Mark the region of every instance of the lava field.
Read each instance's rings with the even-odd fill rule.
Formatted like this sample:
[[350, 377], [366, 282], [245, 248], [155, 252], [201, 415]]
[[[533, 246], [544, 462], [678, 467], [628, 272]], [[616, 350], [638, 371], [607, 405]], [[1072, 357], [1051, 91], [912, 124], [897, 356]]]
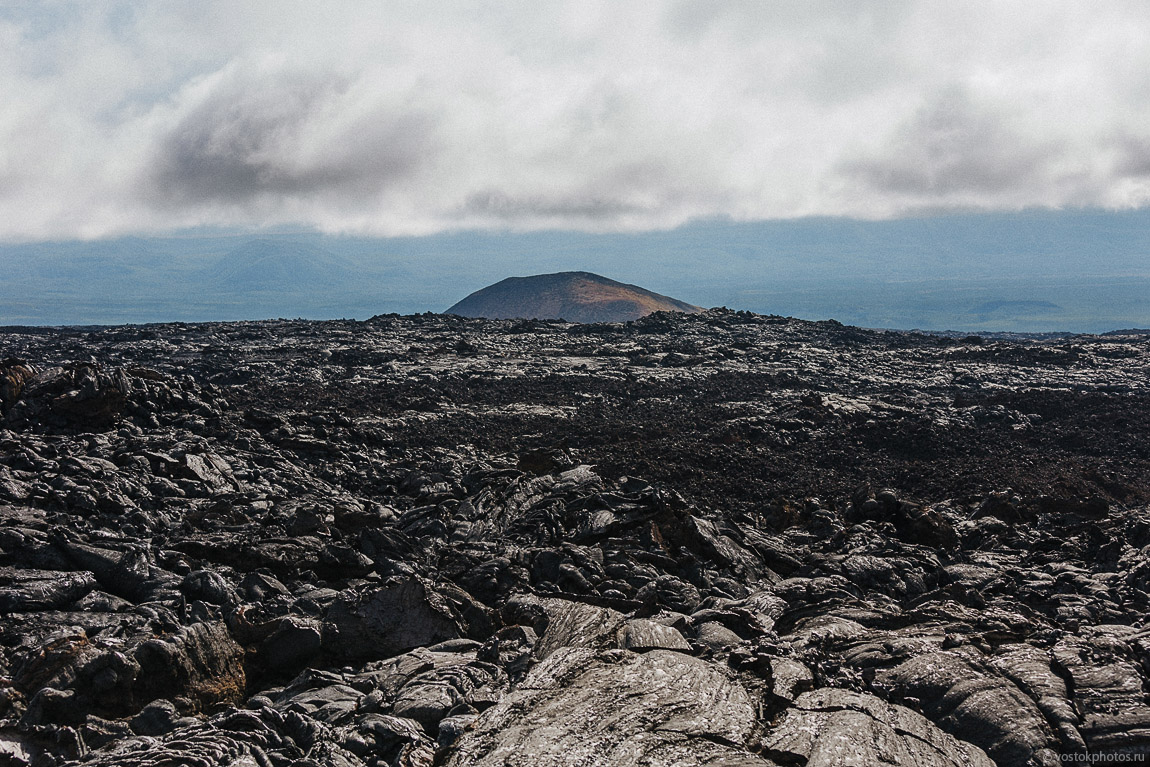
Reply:
[[469, 319], [435, 314], [353, 321], [280, 321], [0, 330], [0, 765], [164, 767], [589, 767], [919, 765], [924, 767], [1057, 765], [1071, 758], [1139, 762], [1150, 755], [1150, 331], [1049, 337], [924, 335], [715, 310], [696, 315], [656, 314], [624, 324]]

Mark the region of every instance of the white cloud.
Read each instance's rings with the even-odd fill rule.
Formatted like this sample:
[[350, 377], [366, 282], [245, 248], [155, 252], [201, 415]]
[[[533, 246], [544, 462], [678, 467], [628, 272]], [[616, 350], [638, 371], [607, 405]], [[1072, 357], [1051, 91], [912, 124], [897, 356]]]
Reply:
[[151, 3], [49, 0], [34, 4], [0, 2], [0, 238], [75, 237], [209, 225], [254, 227], [290, 223], [337, 231], [385, 234], [423, 233], [460, 227], [617, 230], [671, 227], [698, 216], [758, 219], [814, 215], [886, 217], [949, 209], [1007, 210], [1036, 206], [1142, 207], [1150, 200], [1150, 15], [1141, 2], [729, 2], [532, 3], [219, 2]]

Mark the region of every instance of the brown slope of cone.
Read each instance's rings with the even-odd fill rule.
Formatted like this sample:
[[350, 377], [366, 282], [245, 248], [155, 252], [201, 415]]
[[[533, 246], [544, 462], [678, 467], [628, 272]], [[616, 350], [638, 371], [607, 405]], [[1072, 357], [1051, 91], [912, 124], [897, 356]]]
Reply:
[[552, 274], [508, 278], [473, 293], [449, 308], [445, 313], [468, 317], [481, 317], [493, 319], [523, 318], [532, 319], [561, 319], [582, 323], [631, 321], [658, 311], [693, 313], [703, 311], [700, 307], [632, 285], [617, 282], [589, 272], [564, 272]]

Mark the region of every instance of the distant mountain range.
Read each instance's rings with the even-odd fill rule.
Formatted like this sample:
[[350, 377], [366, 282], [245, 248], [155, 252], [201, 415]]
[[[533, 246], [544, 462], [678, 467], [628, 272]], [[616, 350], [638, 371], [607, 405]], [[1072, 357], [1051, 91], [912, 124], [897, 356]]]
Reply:
[[562, 319], [580, 323], [632, 321], [657, 311], [699, 313], [703, 308], [632, 285], [622, 283], [588, 272], [577, 271], [509, 278], [474, 292], [448, 309], [445, 313], [463, 316], [496, 319], [522, 318], [531, 319]]
[[336, 288], [346, 283], [357, 270], [351, 261], [341, 257], [324, 248], [305, 242], [286, 242], [257, 238], [227, 252], [206, 274], [207, 281], [222, 290], [238, 292], [271, 290], [284, 291], [321, 288]]

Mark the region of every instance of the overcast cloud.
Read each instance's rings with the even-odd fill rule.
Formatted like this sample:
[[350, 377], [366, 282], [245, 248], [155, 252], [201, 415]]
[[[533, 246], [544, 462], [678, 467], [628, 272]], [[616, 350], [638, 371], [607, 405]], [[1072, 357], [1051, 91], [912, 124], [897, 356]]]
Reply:
[[258, 227], [289, 224], [365, 234], [418, 234], [458, 228], [624, 230], [668, 228], [702, 216], [747, 220], [829, 215], [887, 218], [926, 212], [1072, 206], [1143, 207], [1150, 199], [1150, 6], [1140, 0], [1128, 2], [761, 2], [392, 2], [75, 2], [0, 0], [0, 239], [91, 237], [197, 226]]

